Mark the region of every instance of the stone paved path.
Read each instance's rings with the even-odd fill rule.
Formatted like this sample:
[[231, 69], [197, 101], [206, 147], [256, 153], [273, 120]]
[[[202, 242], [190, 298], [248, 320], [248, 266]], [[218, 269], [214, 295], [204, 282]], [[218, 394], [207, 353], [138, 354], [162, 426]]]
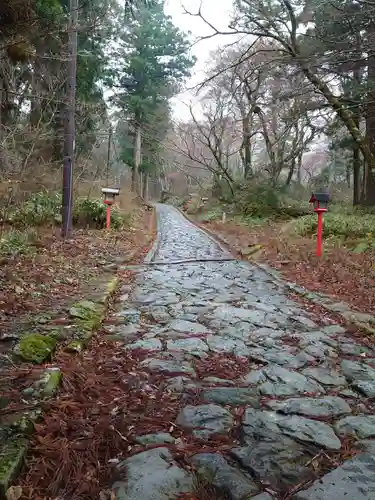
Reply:
[[[143, 364], [145, 370], [164, 374], [164, 390], [185, 393], [199, 389], [199, 403], [183, 406], [174, 425], [204, 442], [227, 433], [234, 436], [233, 448], [224, 453], [200, 453], [192, 457], [192, 464], [233, 500], [285, 498], [284, 494], [306, 480], [306, 490], [290, 494], [289, 498], [305, 500], [375, 499], [375, 429], [375, 413], [373, 405], [375, 394], [375, 352], [357, 344], [343, 328], [322, 318], [313, 318], [298, 304], [287, 298], [285, 290], [274, 282], [264, 271], [233, 259], [210, 238], [190, 223], [174, 208], [162, 205], [157, 207], [159, 219], [159, 244], [153, 260], [154, 265], [142, 268], [134, 294], [122, 306], [118, 314], [127, 319], [128, 325], [119, 327], [117, 332], [134, 337], [125, 344], [127, 349], [146, 349], [149, 355]], [[174, 442], [173, 435], [164, 433], [139, 437], [139, 443], [159, 445], [135, 455], [121, 465], [127, 477], [115, 484], [116, 498], [123, 500], [166, 500], [177, 498], [178, 494], [192, 491], [193, 477], [174, 458], [167, 445]], [[317, 462], [322, 456], [337, 458], [348, 440], [361, 441], [364, 452], [312, 484]], [[207, 360], [216, 355], [227, 357], [226, 374], [232, 360], [237, 358], [249, 369], [236, 379], [236, 373], [223, 379], [219, 373], [202, 379], [196, 369], [196, 360]], [[200, 262], [175, 262], [194, 259]]]

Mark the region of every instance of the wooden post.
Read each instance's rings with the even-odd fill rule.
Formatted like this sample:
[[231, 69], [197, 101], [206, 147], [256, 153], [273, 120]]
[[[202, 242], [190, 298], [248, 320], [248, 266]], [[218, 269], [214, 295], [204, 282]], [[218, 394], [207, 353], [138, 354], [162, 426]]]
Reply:
[[75, 142], [75, 109], [76, 87], [76, 72], [77, 50], [77, 34], [78, 12], [78, 0], [70, 0], [69, 39], [68, 47], [69, 55], [66, 94], [66, 105], [64, 121], [64, 149], [63, 172], [62, 229], [62, 237], [68, 237], [72, 228], [72, 207], [73, 201], [72, 197], [73, 187], [73, 173]]

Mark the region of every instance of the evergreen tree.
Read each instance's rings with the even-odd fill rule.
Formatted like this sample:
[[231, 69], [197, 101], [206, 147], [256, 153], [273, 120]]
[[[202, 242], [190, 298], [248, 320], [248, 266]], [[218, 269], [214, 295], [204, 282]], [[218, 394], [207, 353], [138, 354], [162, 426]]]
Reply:
[[[156, 142], [162, 140], [160, 121], [161, 114], [168, 115], [168, 101], [173, 94], [178, 92], [182, 81], [186, 77], [195, 61], [189, 53], [189, 42], [187, 36], [179, 31], [173, 24], [171, 20], [164, 12], [164, 1], [156, 0], [147, 7], [139, 7], [127, 26], [119, 28], [119, 47], [111, 59], [118, 61], [114, 67], [111, 83], [116, 90], [114, 101], [123, 112], [124, 119], [130, 120], [133, 136], [133, 159], [131, 164], [133, 168], [132, 185], [134, 190], [139, 189], [138, 174], [141, 164], [148, 166], [142, 170], [150, 172], [153, 160], [151, 150], [154, 154], [157, 149]], [[141, 146], [147, 142], [149, 154], [142, 160], [142, 154], [146, 153], [146, 149]], [[152, 135], [158, 135], [152, 147], [150, 144]]]

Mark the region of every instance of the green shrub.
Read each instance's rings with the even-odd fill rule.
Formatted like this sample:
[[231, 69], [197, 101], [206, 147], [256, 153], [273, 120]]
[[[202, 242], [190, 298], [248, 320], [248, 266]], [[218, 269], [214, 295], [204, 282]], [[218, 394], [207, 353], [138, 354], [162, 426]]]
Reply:
[[42, 191], [33, 194], [19, 207], [12, 210], [8, 218], [9, 222], [15, 225], [24, 226], [53, 225], [61, 223], [62, 197], [60, 193], [51, 193], [47, 191]]
[[172, 196], [172, 194], [169, 198], [164, 201], [163, 202], [182, 209], [186, 203], [191, 198], [188, 196], [182, 197]]
[[25, 231], [12, 230], [7, 233], [0, 240], [0, 255], [5, 256], [12, 257], [20, 255], [28, 255], [34, 253], [35, 249], [33, 246], [37, 239], [35, 232], [31, 230]]
[[268, 219], [263, 217], [256, 217], [248, 216], [242, 217], [242, 216], [234, 219], [238, 222], [238, 223], [246, 225], [250, 227], [262, 226], [267, 223]]
[[[375, 234], [375, 215], [351, 215], [330, 213], [328, 212], [324, 217], [324, 236], [333, 236], [345, 239], [360, 239], [366, 237], [370, 233]], [[315, 213], [298, 219], [293, 224], [295, 233], [301, 236], [305, 236], [315, 234], [317, 230], [317, 217]]]
[[234, 204], [236, 212], [248, 217], [269, 217], [276, 214], [280, 208], [280, 202], [279, 195], [276, 189], [268, 184], [264, 183], [248, 182], [237, 187], [234, 198]]
[[[34, 194], [20, 207], [15, 208], [10, 214], [8, 218], [9, 222], [16, 226], [29, 226], [52, 225], [61, 224], [62, 220], [62, 198], [61, 194], [52, 192], [43, 191]], [[82, 227], [87, 227], [101, 229], [105, 227], [106, 223], [106, 206], [101, 199], [81, 199], [79, 200], [74, 200], [73, 211], [73, 224]], [[111, 228], [118, 229], [131, 224], [130, 216], [121, 214], [116, 209], [112, 208], [111, 213]]]
[[200, 218], [201, 221], [206, 222], [211, 222], [217, 220], [222, 219], [222, 217], [223, 211], [218, 209], [214, 210], [210, 210], [207, 212], [202, 214]]
[[353, 252], [359, 254], [375, 250], [375, 240], [366, 240], [362, 241], [352, 248], [352, 250]]
[[[73, 210], [73, 224], [79, 227], [86, 227], [100, 229], [104, 228], [106, 224], [106, 214], [107, 208], [103, 201], [98, 199], [82, 199], [75, 204]], [[116, 229], [120, 229], [131, 224], [131, 218], [129, 214], [121, 214], [119, 211], [112, 207], [111, 212], [111, 228]]]

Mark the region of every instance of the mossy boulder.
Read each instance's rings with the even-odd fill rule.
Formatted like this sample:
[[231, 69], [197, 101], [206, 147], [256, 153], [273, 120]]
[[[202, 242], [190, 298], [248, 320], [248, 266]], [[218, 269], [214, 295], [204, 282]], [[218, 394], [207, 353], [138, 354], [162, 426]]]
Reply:
[[34, 388], [35, 392], [39, 397], [46, 398], [52, 397], [56, 392], [60, 384], [62, 377], [62, 373], [58, 367], [53, 367], [47, 369], [43, 374], [41, 378], [34, 384]]
[[20, 435], [25, 436], [30, 435], [34, 430], [34, 425], [40, 418], [42, 414], [42, 410], [38, 408], [30, 411], [19, 412], [10, 414], [6, 414], [1, 418], [0, 433], [0, 445], [5, 442], [9, 439], [14, 439], [15, 437]]
[[107, 295], [110, 296], [116, 292], [120, 284], [120, 280], [118, 277], [114, 277], [113, 279], [108, 282], [107, 287]]
[[19, 438], [9, 440], [0, 446], [0, 498], [6, 498], [6, 493], [13, 480], [17, 477], [23, 465], [24, 459], [27, 451], [28, 445], [27, 439], [19, 437]]
[[70, 308], [69, 313], [71, 317], [76, 318], [82, 319], [86, 319], [86, 317], [92, 313], [95, 313], [97, 309], [97, 305], [95, 302], [87, 300], [83, 300], [76, 303]]
[[89, 330], [93, 330], [99, 327], [104, 313], [104, 307], [100, 304], [87, 300], [83, 300], [78, 302], [71, 307], [69, 311], [70, 316], [75, 319], [78, 325], [85, 331]]
[[78, 339], [74, 340], [67, 345], [65, 349], [67, 352], [80, 353], [84, 348], [84, 342], [81, 340], [76, 340]]
[[50, 359], [56, 347], [57, 339], [51, 336], [38, 333], [31, 333], [23, 336], [15, 349], [15, 354], [22, 358], [23, 360], [37, 364], [40, 364], [49, 359]]

